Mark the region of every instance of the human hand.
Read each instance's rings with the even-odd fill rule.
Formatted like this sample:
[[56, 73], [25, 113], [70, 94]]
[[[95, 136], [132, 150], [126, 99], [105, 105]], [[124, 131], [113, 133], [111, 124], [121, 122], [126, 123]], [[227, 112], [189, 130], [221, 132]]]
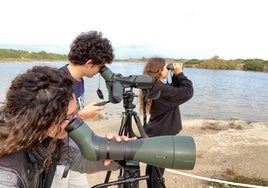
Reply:
[[100, 111], [105, 109], [105, 106], [104, 105], [100, 106], [98, 106], [94, 105], [98, 103], [97, 102], [93, 102], [87, 105], [81, 110], [78, 111], [78, 114], [81, 119], [85, 119], [96, 116], [98, 114], [99, 114]]
[[173, 67], [174, 67], [173, 73], [176, 75], [182, 72], [183, 70], [183, 63], [173, 63]]
[[[135, 137], [129, 138], [129, 137], [122, 135], [124, 136], [114, 135], [113, 136], [111, 135], [106, 134], [105, 137], [110, 140], [115, 140], [117, 142], [125, 141], [126, 142], [129, 140], [134, 140], [138, 138]], [[111, 159], [108, 159], [104, 160], [104, 166], [108, 166], [112, 161]]]

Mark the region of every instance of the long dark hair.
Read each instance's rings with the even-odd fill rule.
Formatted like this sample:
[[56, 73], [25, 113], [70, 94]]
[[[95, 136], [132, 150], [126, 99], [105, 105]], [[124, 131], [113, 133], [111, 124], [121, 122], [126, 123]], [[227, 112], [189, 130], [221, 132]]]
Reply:
[[[164, 58], [156, 57], [152, 58], [150, 58], [147, 63], [144, 69], [143, 74], [148, 75], [152, 77], [154, 82], [160, 81], [161, 77], [161, 72], [163, 69], [166, 63]], [[143, 111], [145, 107], [146, 112], [149, 112], [151, 107], [152, 101], [151, 99], [146, 99], [148, 100], [144, 101], [144, 95], [142, 91], [140, 91], [139, 95], [140, 107], [140, 111]], [[145, 101], [145, 106], [144, 104]]]
[[[56, 123], [58, 132], [60, 132], [61, 127], [60, 126], [66, 117], [69, 103], [73, 96], [73, 92], [72, 81], [66, 73], [59, 69], [43, 66], [36, 66], [19, 75], [13, 80], [9, 89], [6, 95], [6, 99], [3, 106], [1, 107], [0, 116], [0, 139], [1, 143], [0, 152], [0, 157], [16, 152], [31, 149], [44, 140], [47, 136], [47, 131], [52, 123]], [[55, 149], [56, 145], [56, 139], [55, 137], [48, 147], [48, 149], [52, 154]]]

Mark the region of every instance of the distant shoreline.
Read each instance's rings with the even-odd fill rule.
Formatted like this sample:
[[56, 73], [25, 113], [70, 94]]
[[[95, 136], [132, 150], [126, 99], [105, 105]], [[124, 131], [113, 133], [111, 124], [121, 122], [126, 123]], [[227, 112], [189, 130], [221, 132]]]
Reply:
[[9, 59], [0, 59], [0, 63], [8, 62], [12, 62], [10, 63], [15, 62], [13, 63], [18, 62], [30, 62], [28, 63], [32, 62], [36, 62], [39, 61], [37, 62], [41, 61], [39, 62], [44, 61], [50, 61], [57, 62], [68, 61], [67, 59], [65, 60], [61, 60], [47, 59], [19, 59], [21, 58], [15, 59], [11, 59], [7, 58]]
[[[195, 60], [193, 60], [177, 59], [179, 60], [169, 58], [165, 58], [166, 62], [171, 63], [176, 62], [180, 62], [184, 63], [184, 67], [189, 68], [198, 68], [202, 69], [219, 70], [234, 70], [249, 71], [264, 72], [268, 72], [268, 63], [264, 65], [265, 64], [261, 65], [262, 67], [261, 69], [258, 61], [254, 62], [254, 60], [249, 60], [250, 62], [247, 66], [249, 67], [244, 69], [245, 63], [236, 63], [236, 65], [228, 65], [228, 61], [226, 60], [215, 59], [213, 60], [202, 60], [207, 63], [203, 63], [203, 65], [201, 60], [196, 60], [198, 63], [195, 62]], [[11, 62], [9, 63], [18, 62], [30, 62], [28, 63], [35, 62], [61, 62], [65, 61], [68, 62], [68, 59], [51, 59], [47, 58], [43, 59], [38, 59], [18, 58], [0, 58], [0, 63]], [[113, 63], [114, 62], [130, 62], [128, 63], [135, 62], [139, 62], [146, 63], [148, 60], [148, 58], [140, 58], [142, 59], [136, 58], [132, 58], [128, 59], [114, 59]], [[194, 61], [195, 63], [190, 62]]]
[[[68, 61], [68, 59], [61, 59], [57, 60], [53, 59], [23, 59], [19, 58], [15, 59], [10, 58], [6, 59], [0, 59], [0, 63], [9, 62], [32, 62], [47, 61], [45, 62], [49, 61], [60, 62], [64, 61]], [[114, 62], [144, 62], [144, 63], [147, 61], [136, 59], [134, 60], [114, 60]]]

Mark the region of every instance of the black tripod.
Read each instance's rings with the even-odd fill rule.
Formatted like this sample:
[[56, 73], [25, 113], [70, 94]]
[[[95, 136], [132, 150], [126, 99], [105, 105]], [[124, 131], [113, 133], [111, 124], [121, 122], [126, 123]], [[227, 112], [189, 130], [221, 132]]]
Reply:
[[[135, 111], [134, 110], [135, 106], [136, 107], [133, 103], [134, 97], [136, 97], [133, 91], [133, 87], [132, 89], [131, 87], [129, 91], [125, 91], [123, 95], [123, 105], [126, 111], [122, 113], [123, 116], [121, 121], [121, 125], [119, 131], [119, 136], [124, 135], [130, 137], [137, 137], [146, 138], [148, 137], [145, 132], [142, 125], [139, 117]], [[149, 176], [140, 176], [140, 167], [139, 162], [135, 161], [120, 161], [120, 165], [122, 165], [124, 169], [120, 169], [119, 175], [118, 177], [118, 181], [109, 182], [110, 177], [111, 175], [111, 171], [108, 171], [106, 175], [105, 181], [102, 185], [101, 187], [105, 187], [113, 185], [118, 185], [119, 188], [139, 188], [139, 182], [140, 180], [144, 180], [149, 178]], [[159, 169], [160, 168], [155, 167], [156, 169], [157, 175], [161, 184], [163, 188], [165, 188], [164, 180]], [[134, 119], [140, 134], [140, 136], [137, 136], [134, 132], [132, 126], [132, 117], [134, 117]]]

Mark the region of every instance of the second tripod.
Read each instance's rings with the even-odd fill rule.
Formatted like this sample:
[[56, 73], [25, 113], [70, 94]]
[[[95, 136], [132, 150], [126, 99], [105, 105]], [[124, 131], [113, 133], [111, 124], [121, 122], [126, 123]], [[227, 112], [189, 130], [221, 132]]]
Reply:
[[[118, 134], [121, 136], [122, 135], [130, 137], [138, 137], [144, 138], [148, 137], [145, 132], [142, 125], [139, 117], [135, 111], [134, 110], [136, 106], [133, 104], [134, 98], [135, 97], [137, 97], [133, 91], [133, 88], [130, 88], [130, 90], [124, 92], [123, 97], [123, 105], [126, 111], [122, 113], [122, 117], [120, 129]], [[140, 176], [140, 166], [139, 162], [135, 161], [120, 161], [120, 165], [124, 168], [120, 170], [118, 178], [118, 181], [123, 182], [118, 184], [118, 188], [138, 188], [139, 186], [139, 182], [140, 180], [144, 180], [150, 178], [147, 176]], [[155, 167], [155, 169], [157, 173], [158, 178], [163, 188], [165, 188], [164, 180], [162, 176], [159, 168]], [[137, 127], [140, 135], [137, 136], [134, 131], [132, 125], [132, 119], [134, 118]], [[108, 171], [106, 175], [105, 182], [106, 183], [110, 180], [111, 171]]]

